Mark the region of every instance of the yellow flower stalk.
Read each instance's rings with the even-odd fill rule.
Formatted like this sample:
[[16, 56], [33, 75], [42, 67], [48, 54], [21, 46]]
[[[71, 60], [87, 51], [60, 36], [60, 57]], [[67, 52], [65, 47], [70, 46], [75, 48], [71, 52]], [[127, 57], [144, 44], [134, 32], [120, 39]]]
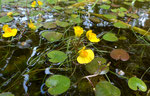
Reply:
[[88, 32], [87, 30], [86, 36], [90, 42], [99, 42], [100, 40], [101, 39], [97, 38], [96, 34], [91, 31], [93, 30], [89, 30]]
[[32, 20], [30, 20], [30, 23], [28, 23], [29, 28], [33, 30], [36, 30], [36, 26], [32, 23]]
[[38, 1], [38, 5], [40, 6], [44, 4], [40, 1]]
[[82, 64], [86, 64], [91, 62], [94, 58], [94, 52], [90, 49], [85, 49], [85, 45], [81, 50], [78, 51], [79, 55], [77, 58], [78, 63]]
[[34, 1], [31, 3], [31, 7], [35, 7], [36, 5], [36, 1]]
[[6, 38], [9, 37], [16, 36], [17, 32], [17, 29], [13, 28], [15, 29], [11, 29], [7, 24], [3, 26], [3, 28], [4, 34], [2, 36]]
[[79, 26], [74, 26], [76, 27], [72, 27], [74, 28], [74, 32], [76, 37], [80, 37], [83, 33], [83, 28]]

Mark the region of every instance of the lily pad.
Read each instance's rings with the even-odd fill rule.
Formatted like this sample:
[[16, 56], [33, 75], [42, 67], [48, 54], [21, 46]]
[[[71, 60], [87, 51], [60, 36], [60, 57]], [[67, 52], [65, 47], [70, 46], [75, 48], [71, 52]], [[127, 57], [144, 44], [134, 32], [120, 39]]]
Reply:
[[65, 92], [69, 89], [70, 85], [70, 79], [68, 77], [61, 75], [54, 75], [50, 77], [46, 80], [46, 83], [45, 83], [48, 88], [49, 86], [48, 92], [52, 95], [56, 95], [61, 94]]
[[5, 23], [9, 22], [13, 20], [13, 18], [8, 16], [4, 16], [0, 18], [0, 23]]
[[114, 42], [118, 41], [118, 39], [114, 33], [108, 32], [107, 33], [103, 35], [103, 39], [107, 41]]
[[44, 28], [56, 28], [57, 27], [55, 23], [53, 22], [45, 22], [43, 25]]
[[44, 33], [43, 31], [41, 35], [49, 41], [51, 42], [58, 41], [60, 39], [62, 39], [60, 38], [64, 35], [62, 33], [51, 31], [44, 31]]
[[111, 51], [110, 55], [113, 59], [117, 60], [121, 59], [122, 61], [126, 61], [131, 57], [129, 55], [125, 50], [121, 49], [115, 49]]
[[103, 16], [109, 19], [116, 19], [117, 17], [117, 16], [109, 14], [104, 14]]
[[52, 59], [49, 59], [49, 61], [54, 63], [63, 62], [67, 57], [67, 56], [64, 52], [55, 50], [50, 52], [46, 55], [50, 58]]
[[113, 24], [115, 27], [120, 28], [128, 28], [128, 26], [121, 22], [117, 22]]
[[102, 5], [101, 4], [100, 8], [105, 9], [109, 9], [110, 7], [110, 5], [104, 5], [106, 4]]
[[5, 93], [1, 93], [0, 96], [16, 96], [10, 92], [3, 92]]
[[98, 57], [96, 58], [90, 62], [90, 63], [85, 65], [87, 71], [91, 74], [99, 73], [100, 75], [105, 74], [109, 71], [109, 67], [105, 65], [101, 65], [105, 63], [106, 63], [106, 59]]
[[69, 23], [68, 22], [56, 21], [56, 24], [61, 27], [65, 27], [69, 26]]
[[96, 87], [95, 96], [120, 96], [121, 94], [120, 90], [116, 87], [107, 81], [102, 81], [100, 82], [96, 85]]
[[139, 90], [138, 89], [144, 92], [147, 90], [147, 86], [146, 85], [142, 80], [136, 77], [131, 77], [128, 81], [128, 85], [130, 89], [131, 87], [131, 89], [137, 91], [135, 90]]

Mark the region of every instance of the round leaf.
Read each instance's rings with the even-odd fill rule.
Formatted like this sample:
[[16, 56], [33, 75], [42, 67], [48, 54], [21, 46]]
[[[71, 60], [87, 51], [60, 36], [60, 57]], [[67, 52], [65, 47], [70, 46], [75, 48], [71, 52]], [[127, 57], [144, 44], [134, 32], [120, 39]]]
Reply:
[[131, 57], [129, 55], [125, 50], [121, 49], [115, 49], [111, 51], [110, 55], [113, 59], [117, 60], [121, 59], [122, 61], [126, 61]]
[[55, 23], [53, 22], [45, 22], [43, 25], [44, 28], [56, 28], [57, 27]]
[[101, 4], [100, 8], [105, 9], [109, 9], [110, 7], [110, 5], [104, 5], [106, 4], [102, 5]]
[[[105, 73], [104, 70], [106, 71], [107, 69], [107, 73], [109, 71], [109, 67], [108, 67], [105, 65], [100, 65], [106, 63], [106, 59], [98, 57], [97, 58], [93, 58], [95, 59], [93, 60], [88, 64], [85, 65], [86, 69], [90, 74], [94, 74], [99, 72], [101, 75], [101, 73]], [[104, 68], [105, 67], [107, 68]]]
[[117, 17], [117, 16], [109, 14], [104, 14], [104, 18], [105, 17], [109, 19], [116, 19]]
[[62, 33], [50, 31], [44, 31], [44, 33], [43, 31], [41, 35], [49, 41], [51, 42], [58, 41], [60, 39], [62, 39], [60, 38], [64, 35]]
[[70, 85], [70, 79], [68, 77], [60, 75], [54, 75], [50, 77], [46, 80], [46, 83], [45, 83], [48, 88], [49, 86], [48, 92], [52, 95], [57, 95], [63, 93], [69, 89]]
[[110, 32], [106, 33], [103, 37], [103, 39], [107, 41], [114, 42], [118, 41], [118, 39], [114, 33], [111, 33]]
[[120, 90], [116, 87], [114, 86], [110, 83], [106, 81], [102, 81], [100, 82], [96, 85], [96, 87], [95, 96], [120, 96], [121, 94]]
[[67, 57], [67, 56], [64, 52], [55, 50], [50, 52], [46, 55], [50, 58], [52, 59], [49, 59], [49, 61], [54, 63], [63, 62]]
[[121, 22], [117, 22], [113, 24], [115, 27], [120, 28], [128, 28], [128, 26]]
[[1, 93], [0, 96], [16, 96], [14, 95], [10, 92], [3, 92], [5, 93]]
[[69, 26], [69, 23], [67, 22], [56, 21], [56, 24], [61, 27], [65, 27]]
[[128, 84], [129, 88], [131, 88], [133, 90], [137, 90], [138, 88], [142, 91], [145, 92], [147, 89], [147, 87], [145, 83], [140, 79], [136, 77], [132, 77], [128, 80]]

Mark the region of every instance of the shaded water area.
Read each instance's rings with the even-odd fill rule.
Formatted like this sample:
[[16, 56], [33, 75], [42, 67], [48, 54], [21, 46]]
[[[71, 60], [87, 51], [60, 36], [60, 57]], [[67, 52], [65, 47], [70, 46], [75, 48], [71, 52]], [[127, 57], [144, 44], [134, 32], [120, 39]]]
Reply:
[[[89, 82], [86, 78], [77, 83], [78, 80], [85, 76], [90, 75], [83, 65], [76, 62], [76, 56], [71, 56], [72, 51], [70, 47], [67, 46], [73, 46], [73, 42], [72, 38], [65, 40], [70, 36], [74, 36], [73, 28], [76, 24], [65, 27], [66, 28], [58, 26], [54, 28], [46, 28], [38, 23], [39, 20], [43, 20], [43, 22], [54, 22], [57, 20], [61, 20], [68, 21], [70, 15], [68, 11], [65, 13], [66, 10], [62, 10], [60, 11], [51, 9], [49, 6], [51, 5], [40, 8], [31, 9], [26, 7], [25, 2], [23, 7], [18, 4], [22, 4], [16, 0], [15, 2], [6, 3], [4, 2], [2, 6], [2, 13], [5, 14], [11, 11], [16, 11], [20, 13], [18, 16], [14, 16], [14, 20], [6, 24], [11, 25], [11, 27], [16, 27], [19, 29], [19, 33], [16, 37], [12, 38], [1, 38], [0, 41], [0, 92], [12, 92], [16, 96], [52, 96], [47, 91], [48, 88], [45, 85], [45, 80], [49, 77], [54, 74], [59, 74], [64, 75], [69, 77], [71, 81], [71, 86], [68, 91], [58, 96], [94, 96], [93, 86]], [[107, 62], [111, 62], [110, 67], [110, 72], [107, 73], [107, 75], [101, 75], [94, 77], [90, 78], [94, 86], [101, 80], [110, 80], [112, 84], [119, 88], [121, 92], [121, 96], [150, 96], [147, 91], [143, 92], [139, 90], [135, 91], [131, 90], [128, 86], [127, 79], [123, 78], [117, 74], [118, 70], [122, 70], [128, 78], [135, 76], [142, 79], [146, 84], [149, 91], [150, 87], [150, 70], [146, 70], [150, 67], [150, 40], [143, 36], [129, 29], [125, 29], [119, 28], [114, 27], [112, 23], [99, 18], [100, 22], [97, 22], [93, 20], [88, 18], [88, 14], [79, 14], [82, 21], [80, 24], [85, 30], [91, 29], [101, 38], [104, 33], [111, 32], [115, 33], [117, 37], [126, 37], [125, 41], [120, 39], [120, 40], [116, 42], [108, 42], [102, 39], [99, 43], [93, 44], [84, 40], [82, 45], [86, 45], [94, 51], [96, 57], [101, 57], [106, 58]], [[130, 18], [128, 23], [134, 26], [142, 28], [146, 30], [150, 30], [150, 1], [140, 2], [136, 1], [133, 6], [126, 5], [121, 1], [112, 0], [115, 6], [121, 6], [130, 9], [137, 14], [140, 18], [134, 19]], [[64, 62], [60, 63], [54, 63], [50, 62], [48, 56], [47, 58], [47, 53], [53, 50], [59, 50], [63, 51], [67, 54], [69, 58], [73, 58], [73, 60], [68, 59]], [[41, 36], [42, 30], [48, 30], [57, 31], [65, 34], [62, 39], [53, 43], [49, 42]], [[130, 54], [130, 59], [127, 61], [115, 60], [110, 57], [110, 53], [114, 48], [118, 48], [126, 50]], [[80, 9], [80, 11], [88, 11], [99, 14], [106, 14], [110, 11], [100, 8], [98, 3], [91, 11], [92, 4], [88, 4], [85, 9]], [[34, 19], [39, 27], [35, 32], [27, 28], [29, 19]], [[28, 16], [34, 10], [39, 10], [45, 12], [34, 16]], [[119, 17], [119, 20], [126, 21], [129, 19], [128, 17]], [[59, 4], [63, 6], [72, 4], [68, 3]], [[2, 23], [0, 25], [0, 29], [2, 32], [2, 26], [6, 23]]]

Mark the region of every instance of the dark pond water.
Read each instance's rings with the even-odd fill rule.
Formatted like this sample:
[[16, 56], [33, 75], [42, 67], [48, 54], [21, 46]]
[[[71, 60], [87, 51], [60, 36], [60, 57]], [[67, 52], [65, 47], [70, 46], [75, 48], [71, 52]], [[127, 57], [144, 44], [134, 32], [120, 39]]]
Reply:
[[[17, 37], [12, 41], [9, 39], [0, 39], [0, 92], [11, 92], [17, 96], [50, 96], [46, 90], [48, 89], [44, 85], [45, 80], [52, 74], [59, 74], [67, 76], [71, 79], [72, 85], [68, 91], [59, 96], [94, 96], [93, 88], [89, 83], [87, 79], [84, 79], [79, 82], [78, 85], [74, 85], [79, 79], [90, 74], [85, 70], [85, 66], [81, 65], [77, 65], [72, 62], [68, 61], [67, 63], [63, 64], [57, 63], [59, 64], [53, 64], [49, 62], [46, 53], [50, 50], [56, 49], [60, 50], [64, 50], [65, 53], [67, 45], [65, 44], [69, 42], [63, 42], [59, 41], [55, 43], [51, 43], [47, 42], [47, 40], [40, 36], [40, 32], [45, 29], [41, 27], [33, 33], [30, 29], [25, 29], [28, 18], [25, 11], [30, 10], [20, 6], [15, 6], [12, 4], [6, 3], [8, 4], [3, 5], [2, 12], [17, 11], [21, 12], [21, 16], [14, 17], [14, 20], [6, 24], [12, 25], [12, 27], [20, 27], [20, 33], [24, 34]], [[128, 39], [124, 40], [120, 40], [114, 43], [102, 40], [98, 43], [91, 46], [94, 48], [95, 56], [98, 57], [103, 57], [107, 59], [107, 61], [111, 62], [110, 72], [107, 75], [112, 83], [116, 86], [121, 90], [121, 96], [146, 96], [148, 92], [133, 91], [128, 87], [127, 83], [127, 79], [119, 77], [112, 73], [117, 71], [115, 70], [122, 70], [125, 72], [125, 76], [128, 77], [136, 76], [140, 78], [143, 74], [150, 66], [150, 44], [148, 40], [143, 36], [132, 31], [128, 29], [120, 29], [113, 27], [112, 23], [100, 19], [101, 21], [100, 23], [96, 23], [89, 20], [86, 15], [82, 15], [83, 22], [81, 23], [83, 28], [86, 30], [91, 29], [100, 36], [107, 32], [111, 30], [112, 32], [116, 33], [118, 37], [120, 36], [124, 36]], [[121, 0], [118, 2], [114, 0], [114, 4], [124, 7], [128, 9], [132, 8], [133, 12], [135, 12], [139, 15], [139, 19], [133, 19], [129, 22], [132, 26], [136, 26], [144, 29], [149, 31], [150, 25], [150, 2], [146, 1], [147, 2], [135, 2], [134, 7], [125, 5]], [[126, 50], [130, 54], [130, 58], [127, 62], [117, 61], [112, 59], [109, 54], [113, 48], [121, 48]], [[48, 21], [55, 21], [56, 12], [49, 12], [45, 11], [45, 14], [41, 17]], [[148, 70], [142, 79], [146, 84], [149, 90], [150, 86], [150, 71]], [[99, 4], [93, 8], [92, 12], [100, 14], [104, 14], [108, 13], [108, 10], [100, 9]], [[90, 79], [94, 85], [100, 80], [108, 79], [104, 76], [97, 76]], [[63, 33], [64, 28], [58, 27], [51, 30], [56, 30]], [[35, 21], [40, 18], [37, 16], [31, 17], [35, 19]], [[89, 5], [85, 10], [90, 9], [92, 5]], [[2, 26], [5, 24], [0, 24], [0, 30], [2, 30]], [[27, 45], [23, 45], [22, 41], [28, 43]], [[129, 19], [125, 17], [121, 20]], [[73, 32], [72, 28], [68, 29]], [[67, 20], [67, 17], [62, 18]], [[44, 7], [43, 10], [47, 10]]]

